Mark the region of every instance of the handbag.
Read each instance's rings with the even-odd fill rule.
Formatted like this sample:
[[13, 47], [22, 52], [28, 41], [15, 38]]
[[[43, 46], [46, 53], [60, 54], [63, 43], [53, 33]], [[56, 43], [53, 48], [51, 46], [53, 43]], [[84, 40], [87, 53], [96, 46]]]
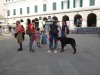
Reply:
[[29, 34], [31, 33], [29, 29], [27, 29], [26, 32], [27, 35], [31, 35]]
[[15, 38], [17, 37], [18, 33], [16, 33], [14, 34]]

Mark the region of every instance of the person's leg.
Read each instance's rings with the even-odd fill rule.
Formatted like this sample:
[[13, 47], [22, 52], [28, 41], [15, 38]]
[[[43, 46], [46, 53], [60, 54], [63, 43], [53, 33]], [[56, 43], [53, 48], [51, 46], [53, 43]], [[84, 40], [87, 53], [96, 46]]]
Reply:
[[22, 35], [23, 40], [25, 40], [25, 32], [23, 32]]
[[20, 43], [20, 48], [22, 51], [22, 43]]
[[53, 43], [53, 35], [50, 35], [50, 40], [49, 38], [50, 42], [49, 40], [50, 44], [49, 42], [49, 48], [50, 50], [47, 52], [50, 52], [51, 48]]
[[61, 37], [65, 37], [65, 31], [62, 31], [61, 33]]
[[[65, 31], [62, 31], [62, 37], [67, 37], [65, 35]], [[64, 49], [66, 49], [66, 45], [65, 44]]]
[[54, 38], [54, 53], [57, 53], [56, 46], [57, 48], [57, 39], [55, 35]]
[[56, 49], [57, 45], [57, 43], [56, 36], [52, 37], [54, 38], [54, 49]]
[[31, 36], [30, 34], [30, 44], [29, 42], [30, 52], [32, 49], [32, 47], [34, 39], [33, 33]]

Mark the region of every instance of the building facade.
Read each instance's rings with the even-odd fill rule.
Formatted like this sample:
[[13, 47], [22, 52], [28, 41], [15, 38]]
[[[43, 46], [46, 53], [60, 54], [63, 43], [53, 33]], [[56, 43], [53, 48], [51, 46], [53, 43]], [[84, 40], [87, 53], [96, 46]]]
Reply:
[[4, 10], [4, 1], [2, 0], [0, 2], [0, 23], [1, 25], [4, 21], [4, 15], [5, 17]]
[[13, 24], [17, 20], [23, 19], [25, 23], [26, 21], [26, 19], [31, 18], [29, 19], [34, 19], [39, 22], [36, 26], [43, 27], [43, 25], [46, 19], [47, 20], [54, 18], [57, 18], [59, 22], [60, 26], [62, 20], [66, 20], [69, 27], [69, 28], [73, 30], [74, 28], [79, 27], [100, 27], [100, 0], [4, 0], [4, 5], [6, 5], [6, 8], [7, 12], [5, 12], [5, 18], [7, 19], [7, 23], [9, 24]]

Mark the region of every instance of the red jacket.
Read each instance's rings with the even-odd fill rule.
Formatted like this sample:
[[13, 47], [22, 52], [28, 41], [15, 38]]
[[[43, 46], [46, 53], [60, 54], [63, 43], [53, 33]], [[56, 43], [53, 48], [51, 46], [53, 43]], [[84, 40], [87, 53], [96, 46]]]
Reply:
[[34, 33], [35, 35], [35, 29], [33, 24], [29, 24], [28, 27], [29, 31], [30, 29], [31, 34]]

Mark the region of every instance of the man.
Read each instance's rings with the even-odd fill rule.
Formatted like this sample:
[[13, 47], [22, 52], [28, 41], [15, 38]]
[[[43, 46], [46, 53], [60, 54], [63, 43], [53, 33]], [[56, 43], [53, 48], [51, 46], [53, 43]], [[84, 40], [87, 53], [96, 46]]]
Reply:
[[[50, 38], [49, 42], [50, 40], [49, 49], [51, 49], [47, 51], [50, 53], [51, 53], [52, 45], [54, 48], [54, 53], [57, 53], [56, 46], [57, 46], [57, 42], [56, 39], [58, 35], [58, 31], [57, 20], [54, 20], [53, 24], [50, 25], [49, 28], [50, 26], [49, 32]], [[54, 42], [54, 47], [53, 44], [53, 40]]]

